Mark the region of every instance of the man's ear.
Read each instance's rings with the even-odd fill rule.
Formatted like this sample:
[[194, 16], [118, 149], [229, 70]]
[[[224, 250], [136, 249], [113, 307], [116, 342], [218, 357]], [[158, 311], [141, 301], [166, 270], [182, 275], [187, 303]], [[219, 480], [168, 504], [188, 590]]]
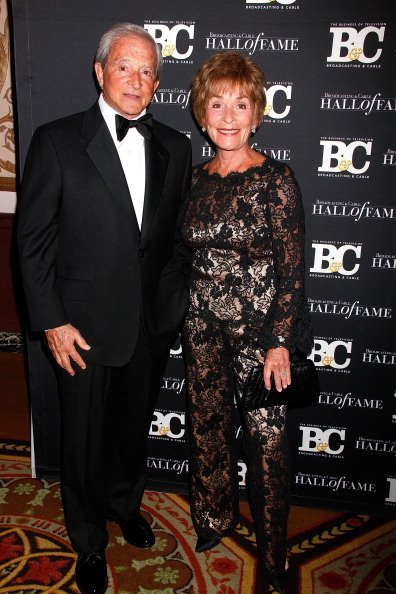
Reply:
[[102, 90], [103, 87], [103, 70], [102, 66], [99, 62], [95, 62], [94, 67], [96, 75], [97, 80], [99, 85]]
[[161, 80], [157, 80], [154, 84], [154, 92], [156, 91], [159, 85], [160, 81]]

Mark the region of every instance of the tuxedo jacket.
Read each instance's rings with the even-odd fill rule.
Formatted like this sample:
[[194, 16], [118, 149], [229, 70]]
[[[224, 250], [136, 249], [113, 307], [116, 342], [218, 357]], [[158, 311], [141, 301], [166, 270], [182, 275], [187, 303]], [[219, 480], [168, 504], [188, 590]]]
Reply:
[[160, 358], [166, 355], [176, 338], [187, 310], [186, 272], [189, 264], [189, 252], [182, 242], [180, 231], [189, 195], [191, 168], [191, 148], [189, 140], [182, 134], [154, 119], [152, 139], [145, 141], [146, 181], [142, 224], [139, 228], [122, 166], [114, 143], [97, 103], [87, 111], [46, 124], [36, 130], [29, 149], [23, 177], [18, 209], [18, 242], [22, 275], [32, 331], [40, 331], [70, 323], [78, 329], [92, 349], [82, 353], [85, 360], [96, 364], [120, 366], [126, 364], [132, 355], [141, 320], [153, 355]]

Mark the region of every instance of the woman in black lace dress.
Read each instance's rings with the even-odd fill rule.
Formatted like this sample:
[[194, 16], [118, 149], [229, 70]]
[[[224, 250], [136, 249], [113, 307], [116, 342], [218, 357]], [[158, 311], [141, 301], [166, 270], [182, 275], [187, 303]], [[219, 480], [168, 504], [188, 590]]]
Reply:
[[[193, 81], [191, 98], [195, 117], [215, 146], [216, 153], [213, 159], [194, 168], [191, 200], [183, 228], [184, 240], [193, 252], [190, 288], [190, 309], [184, 332], [184, 350], [186, 359], [191, 433], [191, 510], [198, 539], [196, 549], [199, 553], [216, 546], [224, 535], [230, 533], [238, 522], [238, 474], [233, 419], [234, 397], [239, 400], [244, 382], [251, 367], [264, 362], [264, 382], [269, 389], [272, 380], [280, 391], [290, 383], [290, 356], [297, 350], [308, 353], [312, 346], [307, 304], [304, 292], [304, 220], [300, 191], [291, 168], [251, 149], [248, 141], [262, 120], [265, 103], [263, 74], [257, 64], [235, 52], [215, 54], [201, 66]], [[247, 478], [251, 507], [255, 523], [258, 555], [261, 568], [274, 589], [281, 590], [286, 576], [286, 532], [289, 501], [288, 451], [285, 430], [286, 406], [276, 406], [244, 413], [244, 446], [248, 469]]]

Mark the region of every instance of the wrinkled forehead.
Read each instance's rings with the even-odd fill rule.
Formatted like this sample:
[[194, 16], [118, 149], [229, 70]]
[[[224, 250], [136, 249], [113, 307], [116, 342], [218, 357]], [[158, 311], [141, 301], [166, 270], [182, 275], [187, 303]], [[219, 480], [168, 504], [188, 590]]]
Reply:
[[112, 60], [119, 60], [125, 58], [134, 58], [136, 57], [143, 58], [147, 61], [156, 62], [156, 53], [154, 48], [148, 40], [134, 35], [128, 35], [115, 39], [110, 47], [109, 58]]

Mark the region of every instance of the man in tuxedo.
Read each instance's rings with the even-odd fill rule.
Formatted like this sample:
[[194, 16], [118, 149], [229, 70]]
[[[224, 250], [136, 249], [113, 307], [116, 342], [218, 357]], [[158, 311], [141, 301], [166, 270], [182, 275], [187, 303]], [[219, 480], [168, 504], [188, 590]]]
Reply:
[[151, 527], [139, 512], [145, 481], [147, 435], [170, 349], [177, 336], [187, 309], [186, 277], [189, 255], [181, 239], [180, 230], [188, 198], [191, 166], [191, 144], [185, 136], [152, 118], [146, 110], [159, 83], [161, 53], [151, 36], [142, 27], [123, 22], [108, 30], [100, 41], [95, 61], [96, 78], [102, 91], [98, 102], [88, 110], [44, 125], [36, 130], [28, 153], [20, 196], [18, 234], [21, 267], [32, 331], [45, 331], [49, 348], [58, 365], [61, 391], [62, 429], [62, 498], [69, 537], [78, 555], [76, 570], [77, 584], [83, 594], [104, 593], [107, 585], [105, 551], [108, 541], [106, 518], [118, 522], [125, 540], [136, 547], [151, 547], [155, 541]]

